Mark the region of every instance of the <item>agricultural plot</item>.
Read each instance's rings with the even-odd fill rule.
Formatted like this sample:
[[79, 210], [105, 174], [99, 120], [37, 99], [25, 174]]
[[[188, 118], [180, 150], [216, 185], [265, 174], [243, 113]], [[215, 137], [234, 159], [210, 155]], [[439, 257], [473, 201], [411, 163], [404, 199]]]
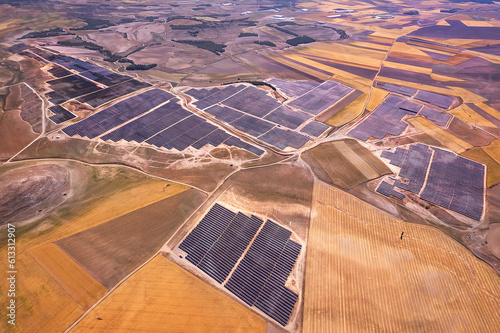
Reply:
[[205, 195], [193, 189], [179, 188], [177, 194], [94, 227], [62, 239], [56, 242], [57, 246], [70, 256], [98, 281], [108, 288], [112, 287], [155, 253], [172, 235], [185, 220], [205, 199]]
[[[290, 231], [269, 220], [262, 226], [264, 221], [253, 215], [249, 217], [240, 212], [236, 214], [230, 210], [216, 203], [193, 230], [187, 236], [178, 248], [187, 253], [186, 259], [222, 285], [227, 280], [225, 287], [248, 305], [253, 305], [281, 324], [285, 326], [294, 307], [298, 295], [284, 286], [299, 254], [301, 246], [289, 239], [291, 235]], [[229, 275], [258, 231], [259, 233], [233, 274]]]
[[403, 222], [365, 203], [353, 196], [333, 187], [316, 182], [314, 190], [313, 209], [308, 244], [304, 299], [303, 332], [360, 332], [373, 331], [375, 327], [382, 331], [405, 332], [418, 330], [433, 331], [484, 330], [488, 331], [500, 329], [496, 314], [499, 308], [496, 298], [500, 295], [498, 277], [489, 266], [474, 256], [470, 251], [441, 232], [426, 226]]
[[[237, 332], [260, 333], [266, 332], [267, 324], [265, 320], [243, 306], [170, 261], [160, 254], [126, 281], [86, 316], [72, 331], [79, 332], [101, 332], [109, 330], [118, 331], [147, 331], [158, 332], [167, 330], [173, 332]], [[104, 320], [95, 320], [100, 317]]]
[[48, 118], [56, 124], [59, 124], [68, 120], [72, 119], [76, 117], [76, 115], [75, 115], [59, 105], [56, 105], [51, 107], [48, 109], [54, 113], [54, 115]]
[[315, 174], [324, 181], [345, 188], [350, 188], [360, 184], [371, 179], [377, 178], [382, 175], [391, 172], [382, 161], [381, 161], [370, 152], [354, 140], [350, 140], [336, 141], [323, 144], [313, 148], [305, 153], [306, 162], [310, 164]]
[[387, 135], [392, 135], [396, 136], [401, 134], [408, 126], [406, 123], [401, 121], [404, 116], [409, 115], [416, 115], [420, 109], [421, 105], [396, 96], [391, 95], [370, 114], [364, 121], [349, 132], [348, 135], [349, 135], [363, 141], [367, 141], [370, 137], [378, 139], [382, 139]]
[[400, 179], [396, 180], [393, 186], [418, 194], [422, 199], [451, 210], [476, 220], [480, 220], [484, 206], [484, 181], [486, 169], [482, 164], [438, 148], [429, 149], [429, 146], [421, 144], [411, 145], [408, 149], [398, 148], [395, 153], [385, 152], [380, 157], [391, 159], [390, 163], [401, 167], [399, 174]]

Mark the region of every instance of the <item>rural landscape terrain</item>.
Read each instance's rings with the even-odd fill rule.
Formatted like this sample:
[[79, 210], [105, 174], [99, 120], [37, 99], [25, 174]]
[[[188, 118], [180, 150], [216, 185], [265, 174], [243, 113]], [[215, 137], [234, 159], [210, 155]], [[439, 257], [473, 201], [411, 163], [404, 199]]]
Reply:
[[357, 1], [299, 0], [0, 0], [0, 252], [2, 315], [0, 332], [461, 332], [500, 332], [500, 3], [491, 0]]

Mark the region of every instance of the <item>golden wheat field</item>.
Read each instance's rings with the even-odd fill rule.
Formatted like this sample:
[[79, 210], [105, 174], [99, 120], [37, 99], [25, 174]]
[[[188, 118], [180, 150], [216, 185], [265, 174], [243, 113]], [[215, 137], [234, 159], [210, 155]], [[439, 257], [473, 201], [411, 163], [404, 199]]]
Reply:
[[71, 332], [103, 332], [107, 331], [122, 332], [252, 332], [266, 332], [266, 321], [251, 311], [159, 254], [150, 262], [142, 268], [120, 286], [84, 318]]
[[417, 117], [415, 118], [408, 119], [408, 122], [416, 128], [422, 131], [426, 134], [430, 136], [441, 143], [444, 147], [448, 148], [454, 152], [458, 154], [462, 153], [468, 149], [472, 148], [472, 145], [445, 131], [426, 119], [422, 117]]
[[84, 308], [90, 307], [94, 302], [105, 294], [107, 289], [88, 273], [54, 243], [52, 243], [33, 249], [30, 253], [35, 259], [45, 270], [64, 290], [70, 294], [72, 298]]
[[336, 188], [317, 182], [314, 189], [313, 210], [308, 244], [303, 326], [305, 332], [364, 332], [368, 331], [403, 332], [491, 332], [500, 330], [500, 279], [490, 267], [476, 258], [466, 249], [439, 231], [430, 227], [403, 222], [383, 212]]
[[[95, 280], [76, 266], [74, 261], [54, 248], [52, 242], [103, 223], [188, 189], [189, 187], [177, 184], [173, 184], [163, 191], [164, 181], [153, 179], [120, 167], [92, 167], [74, 163], [72, 167], [95, 176], [75, 186], [89, 187], [78, 206], [61, 216], [48, 214], [40, 223], [42, 229], [36, 229], [18, 235], [16, 263], [20, 275], [16, 296], [19, 309], [16, 314], [18, 323], [11, 332], [62, 332], [85, 311], [102, 293], [102, 288], [95, 284]], [[0, 255], [6, 257], [7, 248], [3, 245], [0, 249]], [[78, 275], [78, 288], [69, 281]], [[6, 331], [7, 321], [0, 323], [0, 331]], [[0, 283], [0, 293], [6, 294], [5, 285]], [[6, 270], [6, 261], [1, 261], [0, 268]], [[115, 176], [110, 176], [107, 172], [113, 172]], [[103, 175], [108, 175], [108, 179], [102, 179]], [[64, 167], [69, 165], [61, 163]]]

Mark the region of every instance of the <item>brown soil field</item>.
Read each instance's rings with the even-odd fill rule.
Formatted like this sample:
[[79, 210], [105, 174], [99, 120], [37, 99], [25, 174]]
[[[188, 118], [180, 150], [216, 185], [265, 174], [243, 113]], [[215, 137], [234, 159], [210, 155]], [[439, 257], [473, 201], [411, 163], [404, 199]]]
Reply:
[[481, 148], [476, 146], [475, 148], [469, 150], [461, 154], [461, 156], [471, 159], [484, 164], [487, 166], [487, 178], [486, 183], [487, 187], [492, 187], [500, 182], [500, 164], [498, 163]]
[[33, 257], [46, 271], [52, 277], [62, 286], [64, 290], [70, 294], [72, 298], [84, 308], [88, 308], [93, 305], [96, 301], [106, 293], [106, 288], [89, 274], [72, 259], [53, 243], [48, 244], [34, 249], [30, 252]]
[[[316, 176], [325, 182], [345, 188], [350, 188], [372, 179], [380, 177], [381, 175], [391, 173], [391, 170], [380, 160], [356, 141], [348, 138], [347, 140], [328, 142], [315, 147], [303, 154], [304, 159], [311, 167]], [[326, 174], [329, 178], [324, 178]]]
[[[124, 146], [73, 138], [65, 140], [50, 140], [46, 138], [42, 138], [29, 147], [15, 158], [19, 160], [37, 158], [67, 158], [89, 163], [113, 163], [127, 165], [141, 170], [149, 174], [192, 185], [207, 191], [212, 191], [220, 181], [237, 168], [236, 165], [247, 162], [249, 154], [231, 154], [232, 159], [214, 160], [210, 154], [210, 149], [199, 151], [196, 156], [188, 153], [168, 153], [145, 147]], [[252, 153], [252, 159], [257, 158]]]
[[41, 215], [40, 213], [45, 214], [55, 207], [64, 202], [71, 187], [69, 170], [56, 164], [45, 164], [10, 170], [10, 171], [0, 173], [0, 207], [0, 226], [9, 222], [16, 222], [31, 219]]
[[16, 110], [8, 111], [0, 110], [0, 142], [3, 142], [0, 146], [0, 160], [7, 160], [24, 148], [36, 138], [37, 134], [32, 131], [32, 128], [29, 123], [24, 121], [21, 116], [21, 110]]
[[490, 224], [489, 229], [488, 236], [487, 234], [486, 240], [488, 245], [488, 249], [498, 258], [500, 259], [500, 223], [493, 223], [495, 224]]
[[179, 332], [266, 332], [266, 321], [230, 298], [164, 257], [159, 255], [122, 284], [109, 296], [93, 310], [74, 328], [71, 332], [93, 332], [116, 331], [124, 332], [141, 331], [158, 332], [162, 331]]
[[446, 130], [447, 132], [468, 143], [473, 146], [485, 146], [490, 144], [496, 137], [492, 134], [486, 131], [481, 130], [478, 128], [473, 128], [468, 124], [464, 122], [459, 119], [454, 118], [449, 124], [448, 128]]
[[[242, 210], [266, 216], [278, 223], [282, 223], [299, 235], [302, 239], [306, 239], [310, 215], [310, 207], [312, 196], [313, 177], [306, 164], [299, 159], [292, 162], [263, 167], [258, 167], [241, 171], [230, 178], [221, 190], [223, 194], [220, 199]], [[288, 223], [292, 222], [291, 228]]]
[[57, 241], [56, 244], [101, 283], [108, 288], [112, 287], [158, 251], [192, 212], [202, 203], [206, 196], [197, 190], [191, 189], [137, 210], [71, 236]]
[[465, 248], [434, 228], [402, 222], [364, 203], [352, 196], [330, 186], [317, 182], [314, 191], [313, 212], [308, 244], [304, 309], [304, 332], [355, 331], [403, 331], [407, 332], [430, 331], [495, 331], [500, 329], [500, 324], [498, 320], [500, 291], [499, 278], [491, 268], [476, 258]]
[[[44, 162], [17, 162], [1, 166], [5, 171], [40, 164], [57, 164], [71, 172], [71, 189], [65, 202], [44, 216], [28, 224], [17, 224], [16, 233], [16, 268], [19, 273], [17, 281], [16, 300], [16, 325], [13, 330], [4, 320], [0, 324], [0, 331], [11, 332], [61, 332], [87, 310], [76, 302], [66, 290], [35, 260], [31, 253], [35, 249], [141, 208], [180, 192], [189, 189], [184, 186], [173, 184], [162, 192], [166, 182], [153, 179], [130, 169], [119, 167], [93, 167], [75, 162], [56, 161]], [[0, 256], [7, 258], [6, 233], [1, 233], [0, 238]], [[7, 260], [0, 262], [0, 269], [7, 271]], [[0, 293], [7, 295], [6, 284], [1, 283]]]

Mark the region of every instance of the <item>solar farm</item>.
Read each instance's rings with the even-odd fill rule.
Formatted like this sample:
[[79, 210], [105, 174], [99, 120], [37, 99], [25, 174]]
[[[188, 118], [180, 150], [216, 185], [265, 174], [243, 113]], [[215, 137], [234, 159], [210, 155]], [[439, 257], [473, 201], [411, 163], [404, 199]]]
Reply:
[[250, 307], [255, 307], [285, 327], [299, 295], [285, 286], [285, 285], [299, 255], [302, 246], [291, 239], [291, 231], [270, 220], [265, 221], [255, 216], [248, 216], [240, 212], [236, 213], [216, 203], [180, 244], [178, 248], [187, 253], [185, 258], [191, 263], [245, 303]]
[[321, 135], [330, 128], [328, 125], [314, 120], [315, 117], [331, 107], [355, 90], [338, 82], [326, 81], [320, 84], [308, 81], [302, 81], [290, 82], [271, 78], [268, 82], [290, 99], [285, 102], [281, 103], [265, 91], [253, 86], [241, 85], [231, 85], [218, 88], [190, 89], [184, 92], [196, 100], [192, 104], [215, 118], [248, 135], [274, 147], [283, 150], [287, 148], [299, 149]]
[[436, 332], [500, 332], [500, 2], [486, 0], [402, 1], [252, 1], [157, 0], [28, 1], [0, 1], [0, 230], [1, 270], [9, 280], [10, 307], [5, 310], [0, 332], [76, 333], [127, 332], [225, 333]]
[[[390, 94], [376, 109], [357, 126], [347, 134], [359, 140], [366, 141], [369, 139], [382, 139], [388, 136], [399, 136], [407, 129], [408, 123], [404, 120], [408, 117], [414, 117], [421, 116], [438, 126], [443, 127], [447, 126], [448, 122], [452, 117], [450, 114], [428, 106], [424, 106], [412, 100], [402, 97], [396, 95]], [[418, 97], [414, 99], [420, 100]]]
[[400, 167], [399, 178], [392, 185], [383, 181], [376, 191], [386, 196], [393, 196], [403, 200], [404, 195], [394, 189], [397, 188], [417, 194], [422, 199], [479, 221], [482, 216], [484, 208], [485, 176], [486, 169], [484, 165], [442, 149], [429, 147], [423, 144], [410, 145], [407, 150], [399, 147], [393, 152], [385, 150], [380, 157], [388, 159], [390, 164]]

